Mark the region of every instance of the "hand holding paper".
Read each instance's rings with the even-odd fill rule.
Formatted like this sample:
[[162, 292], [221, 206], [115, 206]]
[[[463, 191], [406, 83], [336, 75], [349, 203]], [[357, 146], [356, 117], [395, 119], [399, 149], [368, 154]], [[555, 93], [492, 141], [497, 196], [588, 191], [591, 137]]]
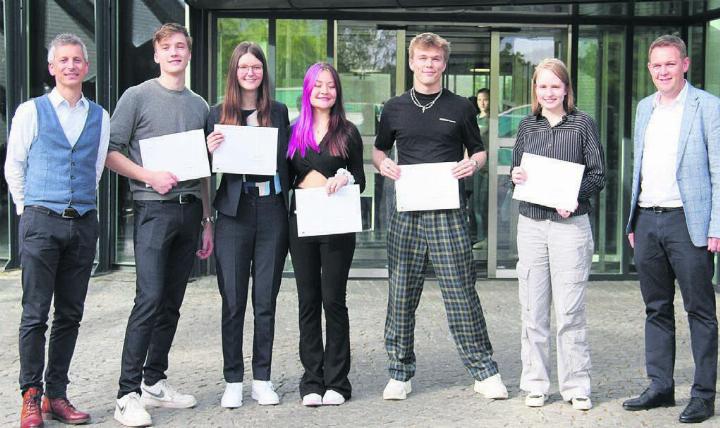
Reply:
[[[561, 210], [572, 212], [577, 208], [577, 200], [585, 166], [583, 165], [528, 153], [524, 153], [521, 160], [520, 169], [513, 169], [513, 180], [516, 184], [513, 194], [514, 199], [554, 208], [562, 215]], [[525, 176], [524, 183], [520, 178], [520, 174]]]

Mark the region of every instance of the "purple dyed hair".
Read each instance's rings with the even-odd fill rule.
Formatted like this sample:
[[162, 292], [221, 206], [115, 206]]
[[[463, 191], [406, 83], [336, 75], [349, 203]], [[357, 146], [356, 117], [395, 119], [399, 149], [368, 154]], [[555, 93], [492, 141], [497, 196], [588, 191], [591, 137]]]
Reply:
[[319, 74], [323, 71], [329, 71], [335, 83], [336, 95], [335, 103], [330, 112], [330, 121], [327, 133], [328, 148], [332, 156], [347, 157], [347, 152], [349, 123], [346, 118], [342, 98], [342, 90], [338, 73], [331, 64], [320, 62], [314, 64], [309, 67], [304, 78], [300, 114], [298, 119], [293, 127], [288, 148], [287, 157], [292, 158], [298, 151], [303, 158], [309, 148], [319, 153], [319, 144], [315, 139], [313, 129], [313, 109], [311, 103], [311, 95]]

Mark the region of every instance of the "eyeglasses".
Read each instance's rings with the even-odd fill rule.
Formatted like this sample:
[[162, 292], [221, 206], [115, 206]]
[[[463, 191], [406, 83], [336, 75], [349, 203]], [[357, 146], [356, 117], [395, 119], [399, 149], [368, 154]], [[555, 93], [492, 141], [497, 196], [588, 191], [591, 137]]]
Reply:
[[263, 67], [259, 65], [249, 66], [245, 65], [241, 65], [236, 68], [242, 73], [247, 74], [251, 69], [255, 74], [259, 74], [263, 72]]

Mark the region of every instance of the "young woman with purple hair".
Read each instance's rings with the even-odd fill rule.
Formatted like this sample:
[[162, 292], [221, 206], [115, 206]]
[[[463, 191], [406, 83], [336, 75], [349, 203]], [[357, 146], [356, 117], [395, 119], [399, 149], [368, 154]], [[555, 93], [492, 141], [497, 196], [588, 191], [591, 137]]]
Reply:
[[234, 408], [241, 406], [244, 368], [242, 351], [244, 318], [248, 295], [249, 277], [253, 279], [252, 301], [254, 317], [252, 364], [253, 379], [251, 396], [261, 405], [279, 404], [279, 397], [270, 381], [276, 302], [288, 246], [288, 232], [287, 213], [289, 184], [288, 163], [286, 159], [289, 121], [287, 106], [271, 100], [267, 62], [260, 46], [252, 42], [241, 42], [234, 50], [230, 60], [224, 101], [211, 108], [206, 128], [208, 149], [211, 154], [222, 144], [226, 144], [222, 133], [214, 130], [214, 124], [261, 126], [278, 128], [277, 149], [278, 154], [276, 175], [223, 174], [213, 205], [218, 212], [215, 236], [215, 250], [218, 284], [222, 300], [222, 342], [226, 388], [221, 400], [221, 407]]
[[[297, 285], [299, 302], [300, 356], [304, 371], [299, 388], [304, 406], [339, 405], [351, 397], [351, 385], [347, 377], [350, 367], [349, 319], [346, 303], [346, 285], [355, 247], [355, 233], [310, 237], [298, 237], [297, 224], [294, 208], [295, 202], [292, 197], [290, 213], [290, 250]], [[357, 128], [345, 117], [339, 76], [331, 64], [317, 63], [308, 68], [304, 80], [300, 117], [292, 128], [287, 156], [290, 161], [290, 175], [293, 189], [301, 188], [324, 187], [330, 195], [346, 185], [356, 183], [363, 190], [365, 186], [362, 155], [363, 151], [362, 140]], [[326, 341], [323, 347], [322, 326], [322, 312], [324, 308], [326, 323]]]

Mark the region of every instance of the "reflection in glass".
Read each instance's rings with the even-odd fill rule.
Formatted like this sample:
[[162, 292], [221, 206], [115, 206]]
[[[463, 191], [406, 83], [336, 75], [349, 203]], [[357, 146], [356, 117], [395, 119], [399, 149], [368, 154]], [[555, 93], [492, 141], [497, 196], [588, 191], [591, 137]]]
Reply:
[[605, 159], [606, 171], [606, 185], [604, 190], [591, 201], [593, 207], [590, 217], [595, 245], [595, 255], [593, 261], [593, 273], [619, 273], [622, 254], [624, 217], [622, 219], [622, 156], [624, 104], [624, 44], [625, 36], [623, 27], [601, 26], [580, 26], [578, 52], [578, 66], [576, 96], [576, 106], [591, 116], [597, 123]]
[[340, 21], [337, 24], [336, 62], [342, 82], [345, 107], [348, 117], [358, 128], [363, 138], [365, 169], [367, 183], [365, 191], [361, 197], [364, 232], [357, 234], [357, 244], [353, 264], [353, 268], [370, 267], [377, 268], [386, 266], [386, 233], [388, 214], [394, 194], [394, 186], [377, 173], [372, 164], [372, 147], [376, 133], [376, 129], [383, 104], [396, 93], [396, 78], [397, 34], [396, 30], [383, 30], [370, 23], [364, 22]]
[[627, 2], [616, 2], [614, 3], [602, 3], [580, 4], [578, 6], [580, 15], [597, 16], [618, 16], [627, 14]]
[[720, 19], [717, 19], [707, 24], [706, 42], [706, 58], [708, 59], [705, 64], [706, 67], [705, 72], [706, 79], [705, 88], [708, 92], [720, 97], [720, 58], [717, 57], [717, 52], [720, 52]]
[[661, 1], [634, 2], [634, 11], [636, 16], [681, 16], [682, 14], [683, 0], [664, 0]]
[[[691, 60], [689, 69], [686, 76], [688, 81], [694, 86], [703, 89], [705, 86], [704, 78], [705, 58], [703, 49], [704, 39], [704, 25], [688, 26], [688, 35], [687, 46], [688, 54]], [[708, 52], [714, 52], [709, 50], [708, 50]]]
[[277, 20], [276, 35], [276, 58], [275, 99], [287, 105], [289, 112], [289, 118], [292, 124], [298, 116], [301, 99], [303, 78], [308, 67], [313, 64], [327, 59], [327, 20]]
[[214, 56], [216, 60], [216, 77], [212, 83], [216, 89], [213, 93], [217, 95], [214, 100], [207, 100], [212, 105], [221, 101], [224, 97], [225, 86], [224, 84], [227, 73], [229, 60], [234, 49], [238, 44], [244, 41], [251, 41], [260, 45], [264, 52], [268, 53], [268, 19], [260, 19], [221, 18], [217, 20], [217, 51]]
[[[118, 78], [116, 100], [128, 88], [159, 75], [159, 69], [153, 58], [154, 49], [152, 43], [153, 33], [165, 22], [185, 22], [185, 4], [179, 0], [169, 0], [160, 2], [140, 0], [118, 2], [118, 17], [120, 23], [131, 23], [130, 27], [118, 32]], [[132, 197], [129, 187], [128, 179], [113, 173], [113, 196], [115, 200], [115, 210], [112, 214], [114, 222], [115, 253], [113, 263], [120, 265], [134, 265], [133, 233], [134, 229], [133, 223], [134, 219]]]

